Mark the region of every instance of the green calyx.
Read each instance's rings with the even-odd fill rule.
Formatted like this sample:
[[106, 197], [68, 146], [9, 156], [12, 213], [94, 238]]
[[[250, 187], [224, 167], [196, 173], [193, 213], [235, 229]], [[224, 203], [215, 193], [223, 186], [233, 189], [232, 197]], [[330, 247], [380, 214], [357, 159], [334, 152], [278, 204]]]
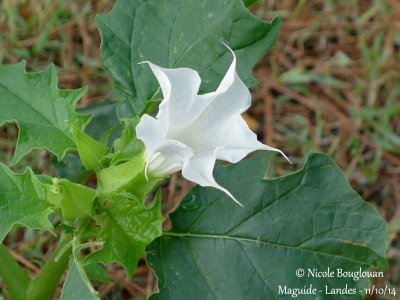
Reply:
[[83, 165], [86, 169], [93, 170], [96, 172], [100, 170], [102, 166], [101, 164], [101, 160], [107, 153], [107, 149], [105, 146], [88, 135], [75, 125], [70, 123], [70, 129], [77, 147], [78, 153], [80, 158]]
[[163, 179], [163, 177], [153, 176], [149, 175], [146, 179], [145, 172], [145, 160], [144, 153], [143, 153], [124, 163], [104, 169], [98, 172], [97, 176], [98, 182], [99, 193], [108, 195], [117, 192], [128, 192], [139, 198], [143, 198], [147, 194], [155, 187], [157, 183]]
[[96, 195], [96, 191], [92, 189], [82, 185], [71, 182], [65, 179], [60, 179], [54, 178], [51, 185], [46, 185], [46, 191], [47, 201], [52, 204], [61, 209], [62, 214], [66, 220], [71, 220], [77, 217], [86, 215], [91, 216], [92, 214], [93, 205]]

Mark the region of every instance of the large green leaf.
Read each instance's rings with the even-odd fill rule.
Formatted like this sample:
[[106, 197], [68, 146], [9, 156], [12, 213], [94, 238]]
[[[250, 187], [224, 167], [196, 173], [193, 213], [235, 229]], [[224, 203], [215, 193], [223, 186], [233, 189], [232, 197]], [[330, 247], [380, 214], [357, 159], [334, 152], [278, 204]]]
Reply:
[[76, 253], [75, 253], [70, 256], [69, 269], [65, 283], [64, 283], [61, 295], [61, 300], [96, 300], [100, 299], [97, 293], [93, 288], [87, 276], [83, 267], [77, 259]]
[[54, 66], [52, 65], [47, 69], [41, 72], [33, 73], [25, 73], [25, 62], [23, 61], [14, 65], [0, 65], [0, 125], [7, 122], [15, 121], [18, 125], [19, 129], [19, 133], [16, 150], [12, 161], [12, 165], [16, 163], [25, 155], [35, 148], [46, 148], [51, 152], [61, 159], [65, 154], [68, 149], [75, 149], [75, 144], [71, 135], [67, 121], [81, 128], [87, 123], [89, 117], [77, 114], [74, 110], [75, 102], [85, 93], [86, 89], [71, 90], [60, 90], [57, 86], [57, 74]]
[[26, 226], [32, 228], [52, 231], [53, 228], [47, 217], [52, 211], [48, 202], [46, 202], [43, 187], [31, 170], [29, 168], [24, 174], [16, 174], [11, 171], [4, 165], [0, 163], [0, 242], [2, 242], [6, 234], [15, 226]]
[[[293, 299], [290, 295], [278, 294], [278, 287], [299, 288], [311, 285], [319, 290], [316, 296], [299, 296], [298, 299], [359, 299], [362, 295], [324, 295], [325, 288], [352, 288], [361, 289], [369, 284], [368, 277], [356, 281], [351, 278], [311, 278], [307, 276], [308, 269], [317, 269], [322, 271], [342, 269], [348, 271], [368, 270], [369, 266], [385, 267], [386, 224], [376, 211], [353, 190], [340, 170], [330, 158], [324, 155], [311, 153], [302, 169], [290, 175], [274, 179], [262, 179], [266, 163], [262, 155], [229, 167], [219, 167], [216, 173], [217, 181], [227, 188], [244, 204], [244, 208], [234, 204], [221, 192], [208, 188], [197, 187], [187, 195], [178, 209], [171, 217], [173, 226], [171, 230], [151, 244], [149, 248], [148, 261], [157, 274], [160, 293], [153, 295], [152, 299]], [[307, 273], [303, 278], [296, 277], [296, 271], [300, 267]]]
[[104, 241], [104, 245], [99, 251], [92, 253], [85, 259], [85, 263], [95, 263], [99, 262], [105, 264], [116, 261], [121, 263], [125, 267], [128, 277], [132, 276], [136, 268], [139, 259], [145, 252], [145, 247], [162, 233], [161, 229], [163, 218], [161, 212], [161, 198], [159, 194], [153, 206], [149, 208], [146, 207], [138, 200], [122, 198], [115, 201], [111, 201], [104, 209], [104, 213], [96, 217], [96, 222], [103, 228], [98, 239]]
[[202, 78], [201, 92], [213, 91], [217, 86], [232, 60], [232, 56], [222, 42], [226, 42], [236, 53], [238, 60], [238, 74], [249, 85], [256, 83], [250, 74], [253, 66], [273, 44], [280, 30], [280, 19], [276, 18], [269, 24], [258, 19], [247, 10], [241, 0], [118, 0], [116, 4], [110, 13], [96, 18], [97, 25], [102, 35], [101, 58], [104, 65], [110, 72], [114, 80], [123, 112], [132, 115], [141, 113], [150, 99], [159, 98], [158, 84], [148, 66], [138, 63], [147, 60], [164, 67], [172, 68], [179, 67], [189, 67], [198, 71]]

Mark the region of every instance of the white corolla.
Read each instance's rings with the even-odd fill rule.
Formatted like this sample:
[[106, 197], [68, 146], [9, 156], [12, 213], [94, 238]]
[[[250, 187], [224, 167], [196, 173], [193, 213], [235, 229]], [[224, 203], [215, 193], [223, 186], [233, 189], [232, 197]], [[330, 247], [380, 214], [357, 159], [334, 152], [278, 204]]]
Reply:
[[248, 154], [256, 150], [268, 150], [277, 151], [286, 157], [280, 150], [265, 145], [258, 141], [256, 136], [249, 128], [241, 115], [251, 104], [251, 96], [249, 90], [239, 77], [236, 71], [236, 57], [232, 50], [233, 61], [216, 91], [205, 94], [198, 95], [201, 80], [199, 75], [195, 70], [187, 68], [167, 69], [148, 62], [149, 66], [159, 82], [164, 98], [159, 107], [159, 111], [155, 119], [148, 115], [143, 115], [136, 129], [137, 136], [146, 146], [146, 169], [148, 174], [167, 175], [182, 170], [183, 177], [202, 186], [209, 186], [223, 191], [235, 201], [240, 204], [231, 193], [216, 182], [213, 176], [213, 170], [217, 159], [235, 163], [241, 160]]

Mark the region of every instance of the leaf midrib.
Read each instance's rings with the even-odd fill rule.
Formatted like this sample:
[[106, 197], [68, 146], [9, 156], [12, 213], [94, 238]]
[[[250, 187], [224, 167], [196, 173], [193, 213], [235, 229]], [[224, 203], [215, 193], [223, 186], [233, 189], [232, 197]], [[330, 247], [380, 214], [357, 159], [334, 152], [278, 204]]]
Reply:
[[267, 241], [249, 238], [238, 237], [223, 235], [221, 235], [190, 233], [163, 232], [163, 236], [168, 236], [182, 239], [187, 238], [198, 238], [213, 239], [232, 240], [238, 242], [249, 242], [257, 244], [261, 244], [270, 246], [274, 247], [285, 248], [314, 254], [318, 254], [330, 257], [338, 257], [344, 260], [350, 261], [356, 263], [367, 266], [369, 266], [369, 264], [362, 261], [355, 260], [344, 256], [331, 254], [323, 252], [318, 251], [314, 251], [296, 246], [293, 246], [284, 244], [274, 243], [270, 241]]

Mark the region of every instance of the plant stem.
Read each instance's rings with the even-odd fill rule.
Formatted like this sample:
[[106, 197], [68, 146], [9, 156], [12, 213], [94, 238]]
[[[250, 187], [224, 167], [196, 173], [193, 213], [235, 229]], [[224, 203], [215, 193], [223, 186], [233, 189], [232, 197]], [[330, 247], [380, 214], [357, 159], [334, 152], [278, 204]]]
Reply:
[[27, 300], [27, 294], [26, 294], [30, 281], [29, 277], [25, 271], [15, 260], [4, 245], [0, 243], [0, 275], [7, 289], [8, 293], [10, 299], [19, 300]]
[[[38, 276], [33, 279], [30, 284], [28, 290], [29, 300], [51, 300], [53, 296], [58, 284], [61, 277], [67, 267], [69, 257], [72, 251], [72, 248], [63, 249], [65, 245], [69, 243], [72, 239], [71, 235], [62, 234], [60, 241], [56, 249], [53, 253], [49, 260], [44, 266]], [[64, 253], [58, 253], [62, 250], [64, 250]], [[59, 260], [55, 261], [56, 256]]]

